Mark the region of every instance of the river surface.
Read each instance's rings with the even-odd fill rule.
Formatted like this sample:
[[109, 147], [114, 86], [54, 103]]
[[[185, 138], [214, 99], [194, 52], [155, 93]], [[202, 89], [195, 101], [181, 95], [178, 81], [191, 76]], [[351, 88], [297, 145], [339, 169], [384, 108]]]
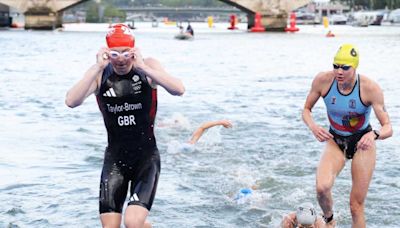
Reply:
[[[141, 48], [144, 57], [153, 57], [159, 60], [170, 74], [182, 79], [187, 91], [182, 97], [173, 97], [160, 87], [156, 134], [161, 156], [162, 168], [156, 197], [149, 218], [154, 227], [278, 227], [283, 215], [295, 210], [296, 205], [307, 201], [314, 204], [320, 214], [315, 192], [315, 172], [324, 144], [317, 141], [301, 120], [301, 112], [313, 78], [318, 72], [332, 69], [333, 56], [340, 44], [349, 42], [357, 45], [360, 50], [360, 65], [358, 71], [380, 83], [385, 95], [385, 102], [392, 121], [394, 137], [376, 143], [378, 148], [376, 168], [367, 197], [365, 210], [368, 227], [400, 227], [400, 158], [399, 154], [400, 88], [400, 27], [368, 27], [334, 26], [330, 28], [337, 37], [325, 38], [326, 30], [320, 26], [300, 26], [300, 32], [293, 34], [267, 32], [259, 34], [245, 32], [243, 23], [237, 31], [227, 31], [228, 24], [217, 24], [211, 29], [204, 24], [193, 24], [195, 38], [192, 42], [172, 39], [179, 29], [173, 26], [161, 25], [157, 28], [138, 23], [135, 31], [136, 45]], [[64, 99], [67, 91], [95, 61], [95, 55], [99, 48], [105, 45], [105, 32], [108, 25], [70, 24], [62, 31], [39, 31], [5, 30], [0, 31], [0, 166], [0, 227], [100, 227], [98, 211], [98, 187], [107, 135], [94, 96], [90, 96], [82, 106], [72, 109], [65, 106]], [[339, 227], [351, 227], [349, 200], [351, 184], [350, 161], [337, 178], [333, 191], [335, 216]], [[200, 140], [193, 150], [181, 151], [177, 149], [203, 121], [230, 119], [234, 125], [232, 129], [217, 127], [209, 130]], [[324, 105], [321, 99], [313, 110], [315, 120], [323, 126], [328, 127]], [[256, 188], [246, 200], [235, 200], [238, 190], [252, 187]], [[375, 129], [379, 126], [375, 116], [371, 114], [371, 123]]]

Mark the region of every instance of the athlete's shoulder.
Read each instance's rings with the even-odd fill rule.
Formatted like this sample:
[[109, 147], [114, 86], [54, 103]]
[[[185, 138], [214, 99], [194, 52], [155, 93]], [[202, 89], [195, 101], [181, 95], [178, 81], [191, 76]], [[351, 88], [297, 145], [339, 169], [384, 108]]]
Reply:
[[324, 71], [326, 72], [321, 72], [316, 75], [313, 81], [312, 86], [315, 88], [324, 88], [331, 85], [332, 82], [334, 78], [333, 72], [331, 71]]
[[378, 83], [374, 80], [364, 75], [361, 75], [360, 73], [360, 85], [362, 89], [363, 90], [369, 92], [377, 92], [381, 90], [381, 89]]
[[325, 72], [320, 72], [315, 76], [314, 80], [320, 82], [320, 83], [327, 82], [331, 82], [334, 77], [333, 72], [331, 71], [323, 71]]
[[381, 98], [383, 96], [383, 92], [381, 88], [377, 82], [370, 78], [364, 75], [360, 75], [360, 87], [362, 96], [366, 103], [370, 103], [377, 99]]

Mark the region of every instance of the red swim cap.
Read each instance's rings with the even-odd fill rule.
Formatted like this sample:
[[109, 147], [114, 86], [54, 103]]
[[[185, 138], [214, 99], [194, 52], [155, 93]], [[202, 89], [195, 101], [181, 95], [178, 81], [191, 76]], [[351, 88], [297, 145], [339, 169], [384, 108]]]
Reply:
[[118, 47], [129, 47], [133, 48], [134, 46], [135, 41], [134, 36], [133, 36], [129, 27], [123, 24], [117, 24], [113, 26], [112, 26], [110, 30], [108, 32], [106, 36], [106, 38], [107, 44], [109, 48]]

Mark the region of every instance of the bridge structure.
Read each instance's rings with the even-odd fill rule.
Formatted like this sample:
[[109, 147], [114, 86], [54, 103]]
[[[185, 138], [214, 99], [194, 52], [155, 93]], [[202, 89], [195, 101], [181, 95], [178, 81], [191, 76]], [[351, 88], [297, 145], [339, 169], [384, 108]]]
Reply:
[[[89, 0], [0, 0], [1, 3], [17, 9], [21, 13], [25, 14], [25, 29], [53, 29], [62, 26], [62, 13], [66, 10]], [[283, 31], [287, 24], [288, 16], [290, 12], [311, 2], [311, 0], [218, 0], [245, 12], [248, 16], [248, 27], [250, 28], [254, 26], [254, 21], [255, 13], [260, 13], [262, 17], [261, 20], [262, 25], [268, 30], [274, 30]]]

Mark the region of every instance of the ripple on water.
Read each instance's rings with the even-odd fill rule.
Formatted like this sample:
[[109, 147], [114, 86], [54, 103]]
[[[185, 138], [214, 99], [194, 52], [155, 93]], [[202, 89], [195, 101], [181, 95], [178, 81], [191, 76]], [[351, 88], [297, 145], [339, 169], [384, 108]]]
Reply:
[[14, 207], [14, 208], [7, 210], [6, 214], [11, 215], [9, 216], [14, 216], [18, 214], [25, 214], [25, 211], [20, 208], [18, 208]]
[[103, 161], [103, 157], [97, 156], [89, 156], [85, 157], [84, 161], [92, 165], [102, 165]]
[[83, 194], [87, 193], [91, 193], [91, 189], [89, 188], [77, 188], [70, 190], [64, 193], [66, 194], [69, 195], [67, 194], [72, 194], [72, 195], [76, 193]]
[[7, 228], [19, 228], [21, 227], [17, 225], [12, 222], [10, 222], [7, 226]]
[[17, 115], [15, 116], [23, 117], [27, 116], [27, 113], [23, 112], [19, 112], [15, 114]]
[[56, 209], [60, 207], [60, 205], [58, 204], [49, 204], [48, 206], [47, 204], [47, 209]]
[[37, 219], [30, 222], [28, 224], [33, 226], [36, 227], [51, 227], [51, 226], [50, 222], [46, 219], [44, 218], [40, 218], [42, 219]]
[[90, 130], [86, 128], [80, 127], [76, 130], [76, 131], [80, 133], [90, 133]]
[[34, 186], [38, 186], [42, 184], [12, 184], [14, 185], [10, 185], [2, 189], [2, 191], [6, 191], [15, 190], [23, 188], [33, 187]]

